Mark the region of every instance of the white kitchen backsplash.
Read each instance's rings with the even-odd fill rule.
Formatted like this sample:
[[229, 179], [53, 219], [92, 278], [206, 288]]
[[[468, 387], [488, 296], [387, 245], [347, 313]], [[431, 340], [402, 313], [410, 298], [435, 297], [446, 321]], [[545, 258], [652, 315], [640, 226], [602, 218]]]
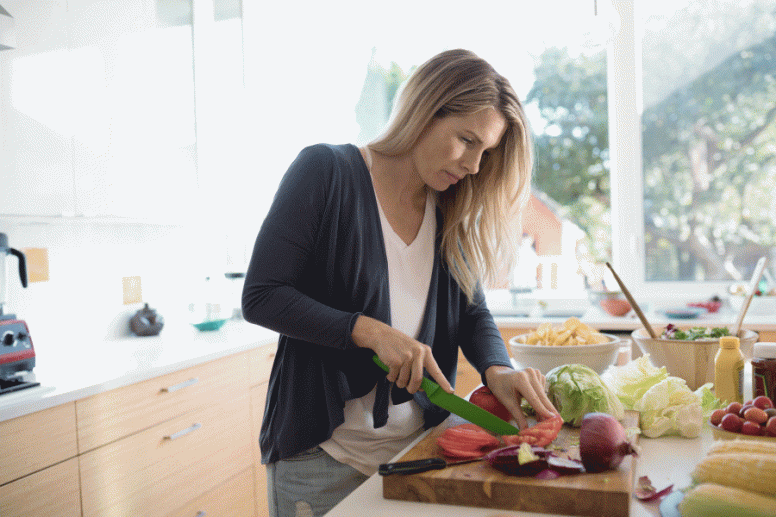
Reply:
[[205, 276], [222, 276], [225, 271], [239, 271], [241, 264], [234, 264], [234, 257], [246, 256], [242, 250], [228, 249], [235, 246], [218, 228], [189, 227], [61, 218], [44, 219], [35, 221], [0, 217], [0, 232], [7, 234], [12, 248], [47, 248], [49, 264], [49, 281], [32, 283], [25, 289], [21, 286], [15, 257], [8, 257], [7, 264], [6, 312], [12, 312], [29, 324], [35, 347], [57, 343], [57, 336], [67, 336], [66, 343], [77, 343], [77, 336], [93, 339], [113, 339], [130, 335], [128, 324], [130, 318], [143, 304], [123, 305], [122, 277], [141, 276], [142, 299], [163, 316], [167, 325], [187, 325], [188, 306], [197, 296]]

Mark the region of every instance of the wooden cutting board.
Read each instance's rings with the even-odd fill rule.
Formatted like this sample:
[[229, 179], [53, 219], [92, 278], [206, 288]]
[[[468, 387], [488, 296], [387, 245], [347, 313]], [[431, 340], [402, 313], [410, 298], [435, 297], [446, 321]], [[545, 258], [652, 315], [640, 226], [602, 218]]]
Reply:
[[[409, 475], [391, 475], [383, 477], [383, 496], [387, 499], [435, 503], [576, 516], [628, 517], [632, 498], [636, 458], [632, 456], [626, 458], [617, 470], [601, 473], [564, 476], [551, 480], [539, 480], [532, 478], [510, 476], [494, 469], [485, 461], [453, 466], [444, 469]], [[436, 438], [446, 427], [462, 423], [453, 416], [432, 431], [399, 459], [403, 461], [441, 456], [441, 451], [436, 444]], [[564, 447], [578, 445], [579, 429], [564, 425], [554, 444]], [[628, 411], [622, 424], [626, 427], [638, 427], [638, 412]]]

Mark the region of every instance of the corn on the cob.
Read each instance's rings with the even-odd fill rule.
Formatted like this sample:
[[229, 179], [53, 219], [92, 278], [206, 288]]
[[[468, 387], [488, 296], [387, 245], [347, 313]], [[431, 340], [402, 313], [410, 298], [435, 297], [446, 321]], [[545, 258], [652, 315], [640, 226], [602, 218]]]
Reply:
[[714, 442], [708, 452], [708, 454], [725, 453], [749, 453], [771, 455], [776, 455], [776, 443], [767, 442], [756, 440], [735, 439], [733, 440], [718, 440]]
[[717, 453], [708, 455], [697, 464], [692, 474], [692, 478], [698, 483], [705, 483], [710, 482], [759, 493], [768, 496], [776, 496], [776, 456], [751, 453]]
[[679, 506], [682, 517], [773, 517], [776, 513], [776, 498], [769, 497], [732, 487], [711, 483], [701, 483], [686, 493]]

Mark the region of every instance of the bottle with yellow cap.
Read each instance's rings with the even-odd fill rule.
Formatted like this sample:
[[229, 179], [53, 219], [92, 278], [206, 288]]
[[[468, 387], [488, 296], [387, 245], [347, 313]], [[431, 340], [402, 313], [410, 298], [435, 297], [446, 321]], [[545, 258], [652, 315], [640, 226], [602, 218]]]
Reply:
[[715, 396], [722, 401], [743, 403], [743, 389], [744, 357], [740, 349], [740, 343], [739, 338], [731, 336], [720, 337], [719, 349], [716, 354], [715, 359]]

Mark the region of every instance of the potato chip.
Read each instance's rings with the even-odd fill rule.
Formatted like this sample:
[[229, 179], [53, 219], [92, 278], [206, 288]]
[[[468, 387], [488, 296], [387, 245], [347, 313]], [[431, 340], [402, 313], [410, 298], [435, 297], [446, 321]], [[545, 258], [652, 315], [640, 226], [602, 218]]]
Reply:
[[561, 324], [554, 326], [548, 322], [543, 323], [538, 326], [536, 330], [527, 335], [519, 337], [520, 342], [527, 344], [543, 346], [574, 346], [590, 344], [600, 344], [608, 342], [609, 338], [592, 328], [575, 317], [571, 317]]

